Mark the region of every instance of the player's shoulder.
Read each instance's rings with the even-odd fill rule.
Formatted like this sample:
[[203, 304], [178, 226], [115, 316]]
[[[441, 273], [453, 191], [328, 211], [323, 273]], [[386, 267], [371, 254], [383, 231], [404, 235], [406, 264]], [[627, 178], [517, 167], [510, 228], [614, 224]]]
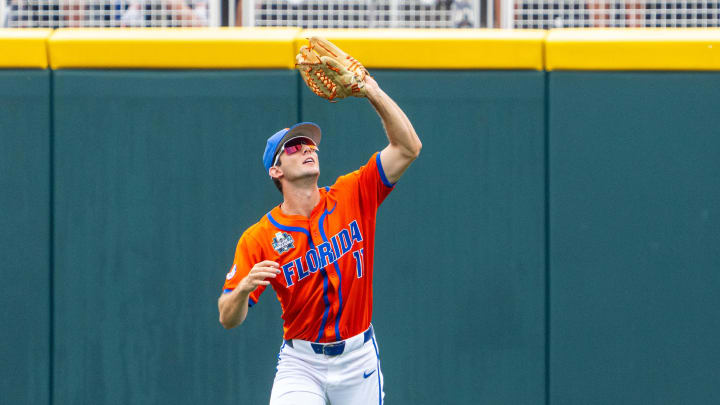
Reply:
[[340, 176], [337, 178], [335, 183], [329, 188], [334, 189], [340, 189], [348, 185], [357, 183], [359, 179], [364, 172], [368, 170], [377, 170], [376, 162], [379, 152], [375, 152], [366, 163], [355, 170]]
[[272, 234], [273, 230], [272, 225], [269, 221], [266, 213], [256, 222], [245, 230], [242, 235], [240, 239], [241, 241], [244, 240], [249, 243], [255, 242], [256, 243], [261, 240], [264, 240], [266, 235]]

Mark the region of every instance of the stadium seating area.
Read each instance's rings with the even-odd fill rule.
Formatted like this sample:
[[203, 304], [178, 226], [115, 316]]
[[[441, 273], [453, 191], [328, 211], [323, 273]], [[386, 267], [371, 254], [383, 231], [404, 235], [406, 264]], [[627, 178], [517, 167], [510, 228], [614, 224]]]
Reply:
[[681, 1], [601, 0], [576, 1], [570, 0], [516, 0], [514, 10], [514, 28], [529, 28], [544, 29], [570, 27], [653, 27], [657, 28], [668, 27], [718, 27], [720, 22], [720, 1]]
[[[0, 0], [0, 26], [9, 27], [161, 27], [216, 26], [233, 19], [210, 18], [221, 15], [221, 10], [231, 10], [232, 6], [245, 12], [244, 26], [299, 26], [305, 28], [469, 28], [487, 27], [549, 29], [567, 27], [720, 27], [720, 0], [510, 0]], [[512, 8], [510, 18], [501, 17], [508, 8]], [[238, 17], [236, 25], [242, 25], [244, 20]]]
[[206, 0], [0, 0], [5, 2], [5, 17], [3, 26], [13, 28], [27, 28], [36, 27], [51, 28], [74, 27], [131, 27], [135, 26], [158, 27], [209, 26], [208, 15], [209, 5]]
[[480, 14], [479, 1], [461, 0], [418, 0], [394, 2], [387, 0], [368, 1], [364, 0], [328, 0], [324, 1], [282, 0], [259, 0], [255, 2], [254, 23], [258, 26], [301, 26], [305, 28], [385, 28], [389, 27], [412, 28], [463, 28], [478, 27]]

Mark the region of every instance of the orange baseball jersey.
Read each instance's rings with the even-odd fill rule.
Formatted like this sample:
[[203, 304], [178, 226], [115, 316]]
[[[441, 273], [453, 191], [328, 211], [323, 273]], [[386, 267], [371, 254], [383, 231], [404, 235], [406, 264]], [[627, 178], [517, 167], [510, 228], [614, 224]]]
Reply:
[[[246, 230], [238, 242], [233, 265], [226, 278], [223, 292], [227, 293], [233, 290], [255, 264], [265, 260], [279, 262], [281, 273], [269, 280], [282, 307], [285, 339], [299, 339], [324, 343], [342, 340], [361, 333], [369, 327], [372, 316], [372, 294], [373, 260], [376, 214], [378, 207], [394, 187], [385, 176], [380, 159], [380, 153], [375, 153], [367, 164], [352, 173], [339, 177], [333, 186], [320, 188], [321, 199], [309, 218], [298, 215], [284, 215], [278, 205], [255, 224]], [[249, 305], [253, 306], [266, 288], [260, 285], [250, 296]]]

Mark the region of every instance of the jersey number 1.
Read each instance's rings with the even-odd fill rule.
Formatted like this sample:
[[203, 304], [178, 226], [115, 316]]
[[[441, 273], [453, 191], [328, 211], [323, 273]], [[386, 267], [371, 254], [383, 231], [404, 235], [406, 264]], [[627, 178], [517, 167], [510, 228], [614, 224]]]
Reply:
[[363, 274], [363, 249], [358, 249], [360, 250], [353, 251], [353, 256], [356, 260], [356, 264], [357, 278], [361, 278]]

